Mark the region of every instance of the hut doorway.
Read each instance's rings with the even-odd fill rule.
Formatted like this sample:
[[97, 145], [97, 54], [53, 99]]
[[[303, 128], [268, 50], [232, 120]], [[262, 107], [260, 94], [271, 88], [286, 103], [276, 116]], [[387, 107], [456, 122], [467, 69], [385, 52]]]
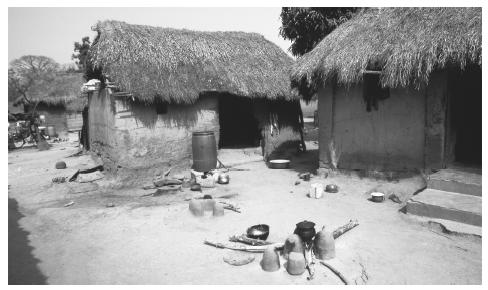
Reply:
[[463, 165], [481, 167], [482, 155], [482, 115], [481, 86], [482, 82], [481, 77], [481, 68], [478, 66], [468, 66], [464, 71], [454, 73], [452, 78], [450, 78], [451, 93], [449, 99], [450, 129], [450, 138], [448, 138], [450, 145], [450, 163], [455, 163], [458, 165]]
[[220, 131], [219, 148], [237, 148], [256, 147], [260, 145], [261, 134], [257, 120], [254, 115], [253, 103], [251, 99], [247, 98], [230, 95], [221, 95], [219, 98], [219, 119]]

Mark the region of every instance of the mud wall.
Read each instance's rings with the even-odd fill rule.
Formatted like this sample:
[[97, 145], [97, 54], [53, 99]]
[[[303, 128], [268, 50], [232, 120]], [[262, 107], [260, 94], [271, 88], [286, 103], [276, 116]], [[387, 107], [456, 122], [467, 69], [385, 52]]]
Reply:
[[[214, 131], [217, 143], [219, 138], [218, 107], [217, 99], [212, 97], [202, 97], [194, 105], [185, 105], [167, 104], [164, 113], [157, 113], [155, 105], [141, 103], [129, 100], [125, 97], [102, 97], [91, 103], [100, 108], [94, 110], [99, 115], [103, 114], [105, 117], [88, 117], [92, 120], [98, 120], [90, 125], [90, 141], [97, 147], [92, 147], [104, 158], [104, 162], [109, 164], [109, 169], [118, 171], [123, 169], [160, 172], [170, 167], [190, 167], [192, 158], [192, 131]], [[94, 125], [102, 128], [94, 129]], [[94, 114], [90, 111], [89, 116]]]
[[319, 127], [319, 166], [325, 168], [332, 168], [374, 171], [401, 171], [420, 168], [424, 168], [425, 124], [425, 116], [426, 108], [425, 89], [416, 90], [411, 88], [390, 89], [390, 97], [379, 101], [377, 110], [367, 111], [363, 96], [363, 89], [361, 84], [347, 88], [343, 87], [330, 87], [320, 90], [318, 95]]
[[88, 101], [88, 133], [90, 148], [91, 150], [101, 157], [104, 162], [105, 167], [109, 170], [116, 169], [117, 155], [117, 149], [114, 147], [115, 143], [115, 127], [114, 104], [110, 97], [107, 95], [107, 90], [101, 90], [99, 91], [95, 91], [89, 94]]

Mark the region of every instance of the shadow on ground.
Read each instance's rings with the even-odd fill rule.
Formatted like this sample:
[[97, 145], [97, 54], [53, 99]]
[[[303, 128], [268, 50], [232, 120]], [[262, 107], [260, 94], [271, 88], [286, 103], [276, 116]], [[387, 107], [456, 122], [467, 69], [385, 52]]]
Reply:
[[19, 221], [23, 216], [18, 209], [18, 204], [16, 200], [9, 198], [8, 201], [8, 285], [39, 285], [46, 284], [46, 278], [40, 271], [37, 266], [39, 260], [32, 255], [32, 248], [29, 244], [28, 236], [28, 232], [24, 231], [19, 225]]
[[298, 173], [302, 173], [309, 172], [315, 174], [317, 170], [318, 166], [318, 153], [319, 155], [318, 149], [312, 149], [305, 152], [300, 152], [295, 154], [291, 159], [290, 168]]

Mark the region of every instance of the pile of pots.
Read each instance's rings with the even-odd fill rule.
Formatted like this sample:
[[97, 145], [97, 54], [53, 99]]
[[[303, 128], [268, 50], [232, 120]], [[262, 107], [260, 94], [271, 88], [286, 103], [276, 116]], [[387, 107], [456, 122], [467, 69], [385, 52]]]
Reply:
[[[309, 221], [304, 221], [297, 224], [294, 233], [287, 238], [284, 244], [282, 255], [286, 262], [284, 265], [288, 273], [292, 275], [302, 275], [313, 262], [313, 255], [318, 259], [323, 260], [335, 258], [335, 242], [332, 234], [324, 229], [316, 233], [314, 223]], [[281, 265], [279, 251], [273, 246], [269, 246], [264, 252], [261, 262], [261, 266], [264, 271], [272, 272], [279, 270]]]

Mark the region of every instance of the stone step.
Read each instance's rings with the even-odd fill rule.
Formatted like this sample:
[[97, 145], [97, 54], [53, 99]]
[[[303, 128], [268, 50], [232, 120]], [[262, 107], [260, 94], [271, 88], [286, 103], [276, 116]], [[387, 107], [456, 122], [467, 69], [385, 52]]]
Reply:
[[415, 215], [441, 219], [450, 220], [477, 226], [482, 226], [482, 198], [478, 196], [469, 195], [450, 192], [428, 188], [414, 196], [407, 202], [406, 208], [406, 212]]
[[478, 196], [482, 196], [482, 175], [475, 172], [471, 172], [463, 171], [456, 169], [443, 169], [438, 172], [430, 175], [427, 181], [427, 188], [464, 194]]

